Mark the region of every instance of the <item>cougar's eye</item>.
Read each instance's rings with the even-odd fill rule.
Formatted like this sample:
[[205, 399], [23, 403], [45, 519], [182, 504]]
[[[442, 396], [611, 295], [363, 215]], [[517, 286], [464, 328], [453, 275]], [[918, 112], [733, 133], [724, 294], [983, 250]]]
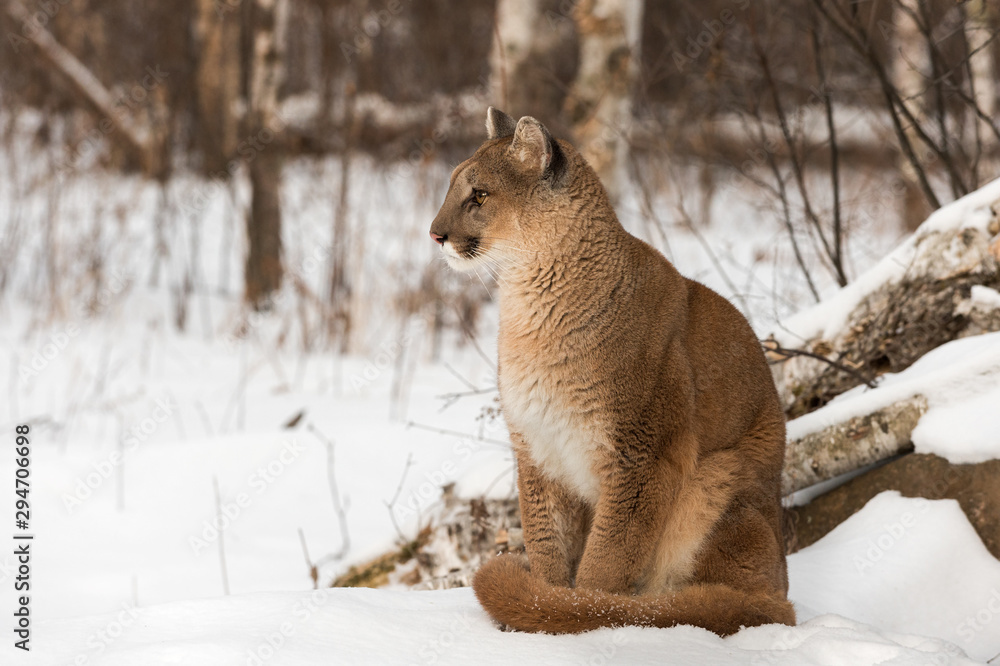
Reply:
[[488, 196], [488, 192], [481, 190], [476, 190], [473, 197], [476, 204], [482, 206], [486, 200]]

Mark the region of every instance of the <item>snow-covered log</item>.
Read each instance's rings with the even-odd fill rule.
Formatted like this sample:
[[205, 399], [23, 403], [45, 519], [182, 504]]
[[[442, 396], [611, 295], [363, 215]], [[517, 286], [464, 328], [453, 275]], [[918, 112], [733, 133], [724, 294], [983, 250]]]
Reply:
[[1000, 329], [1000, 301], [992, 297], [1000, 286], [1000, 179], [935, 212], [916, 232], [874, 267], [830, 297], [786, 321], [770, 336], [768, 357], [788, 416], [793, 418], [820, 408], [838, 395], [885, 373], [903, 371], [926, 353], [950, 340]]
[[369, 561], [353, 567], [333, 581], [333, 587], [379, 587], [391, 583], [399, 583], [419, 589], [445, 589], [470, 586], [473, 575], [483, 561], [498, 553], [524, 549], [517, 496], [496, 499], [484, 498], [461, 498], [454, 493], [454, 483], [443, 487], [442, 500], [426, 514], [423, 528], [413, 539], [401, 538], [396, 548]]
[[911, 435], [920, 418], [927, 411], [927, 400], [921, 396], [914, 396], [866, 415], [852, 418], [788, 443], [782, 477], [783, 494], [787, 495], [807, 487], [912, 450]]

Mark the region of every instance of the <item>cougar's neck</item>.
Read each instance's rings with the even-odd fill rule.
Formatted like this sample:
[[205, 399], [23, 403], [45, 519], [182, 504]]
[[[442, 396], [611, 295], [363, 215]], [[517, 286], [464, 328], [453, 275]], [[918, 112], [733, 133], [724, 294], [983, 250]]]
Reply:
[[501, 345], [519, 339], [542, 338], [547, 346], [572, 345], [575, 337], [592, 336], [599, 329], [613, 325], [635, 290], [636, 269], [635, 240], [623, 229], [609, 206], [584, 206], [578, 210], [562, 212], [544, 220], [550, 241], [531, 246], [517, 262], [502, 272], [500, 283]]

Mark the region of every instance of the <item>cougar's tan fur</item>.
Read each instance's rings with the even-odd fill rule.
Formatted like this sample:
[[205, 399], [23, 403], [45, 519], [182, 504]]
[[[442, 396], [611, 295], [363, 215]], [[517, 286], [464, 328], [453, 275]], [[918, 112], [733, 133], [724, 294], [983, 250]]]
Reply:
[[658, 626], [693, 624], [723, 635], [764, 623], [795, 624], [794, 611], [786, 598], [787, 578], [781, 527], [780, 478], [785, 442], [784, 416], [759, 343], [744, 317], [720, 295], [680, 274], [660, 253], [623, 230], [594, 171], [569, 143], [554, 140], [535, 118], [514, 120], [491, 107], [487, 116], [488, 140], [452, 173], [450, 190], [430, 230], [454, 268], [495, 270], [500, 291], [499, 380], [501, 403], [517, 456], [519, 495], [527, 557], [501, 556], [482, 565], [473, 582], [478, 599], [493, 618], [518, 630], [569, 633], [622, 624]]

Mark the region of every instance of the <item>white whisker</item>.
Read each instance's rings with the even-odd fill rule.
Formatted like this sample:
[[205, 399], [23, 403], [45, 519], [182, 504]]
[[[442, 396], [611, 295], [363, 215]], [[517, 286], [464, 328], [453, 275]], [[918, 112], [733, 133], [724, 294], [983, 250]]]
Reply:
[[[487, 293], [491, 301], [494, 300], [492, 294], [486, 284], [483, 280], [479, 272], [477, 267], [473, 266], [473, 269]], [[474, 253], [472, 258], [478, 258], [478, 254]]]

